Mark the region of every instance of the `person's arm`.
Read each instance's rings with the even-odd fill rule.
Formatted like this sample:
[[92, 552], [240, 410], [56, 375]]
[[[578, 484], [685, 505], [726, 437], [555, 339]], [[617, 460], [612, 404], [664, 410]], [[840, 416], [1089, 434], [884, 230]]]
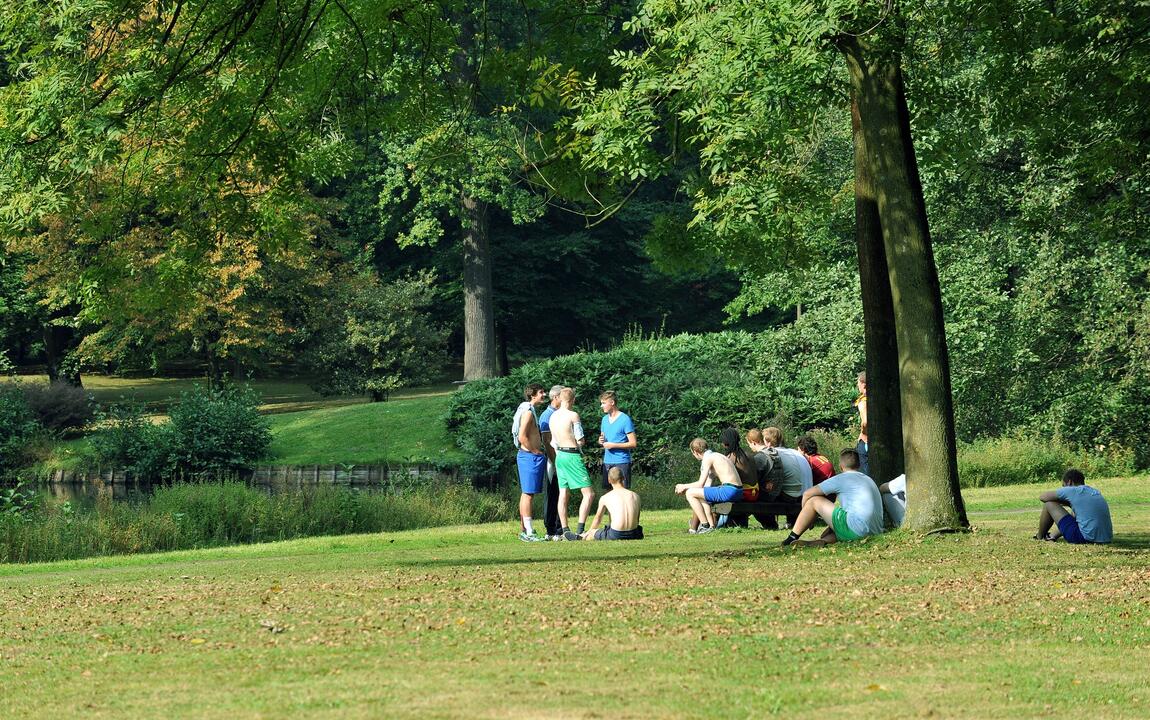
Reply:
[[585, 436], [580, 417], [577, 413], [573, 413], [572, 424], [572, 430], [573, 436], [578, 446], [582, 447], [585, 443]]
[[600, 497], [597, 511], [589, 528], [588, 532], [592, 532], [599, 529], [603, 515], [608, 510], [605, 501], [605, 497]]
[[879, 494], [891, 494], [889, 487], [889, 483], [883, 483], [878, 486]]
[[867, 401], [865, 398], [858, 403], [858, 408], [860, 419], [860, 434], [865, 435], [867, 434], [868, 421], [867, 408]]
[[606, 441], [601, 444], [605, 449], [624, 450], [631, 450], [636, 449], [637, 445], [636, 433], [634, 431], [627, 433], [625, 442], [614, 442]]
[[555, 452], [553, 444], [551, 432], [549, 430], [541, 433], [541, 438], [543, 445], [543, 450], [549, 460], [554, 461], [555, 459]]
[[1057, 491], [1047, 491], [1039, 494], [1039, 500], [1042, 502], [1056, 502], [1063, 505], [1069, 505], [1069, 503], [1058, 496]]
[[536, 427], [534, 415], [532, 412], [525, 412], [520, 424], [519, 439], [520, 446], [532, 454], [538, 455], [542, 455], [543, 451], [539, 448], [535, 446], [534, 438], [538, 436], [538, 432], [533, 433], [529, 431]]
[[682, 494], [688, 489], [698, 487], [705, 487], [711, 468], [713, 455], [707, 453], [701, 462], [701, 467], [699, 480], [691, 483], [680, 483], [675, 486], [675, 490], [676, 494]]
[[820, 496], [827, 496], [820, 485], [815, 485], [804, 492], [802, 498], [802, 503], [805, 504], [810, 498]]

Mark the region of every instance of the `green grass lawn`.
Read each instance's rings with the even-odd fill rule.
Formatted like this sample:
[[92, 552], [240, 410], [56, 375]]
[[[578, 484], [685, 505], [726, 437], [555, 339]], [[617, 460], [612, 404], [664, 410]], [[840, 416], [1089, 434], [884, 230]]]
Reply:
[[782, 532], [732, 531], [688, 537], [685, 510], [645, 514], [649, 539], [636, 543], [518, 543], [513, 520], [494, 525], [304, 540], [278, 544], [0, 568], [0, 717], [394, 718], [968, 717], [1069, 717], [1142, 718], [1150, 716], [1150, 531], [1150, 505], [1144, 500], [1145, 477], [1097, 482], [1112, 502], [1118, 542], [1103, 548], [1031, 541], [1039, 486], [966, 491], [975, 533], [918, 539], [901, 533], [820, 550], [781, 551]]
[[401, 463], [428, 461], [453, 464], [463, 460], [462, 455], [449, 437], [441, 419], [447, 409], [449, 398], [447, 393], [429, 394], [393, 399], [386, 402], [327, 408], [276, 415], [270, 418], [273, 437], [269, 458], [264, 464], [289, 465], [348, 463], [361, 464]]
[[[396, 391], [386, 403], [367, 403], [361, 398], [322, 399], [306, 400], [308, 391], [303, 383], [265, 382], [256, 386], [265, 402], [260, 408], [268, 414], [273, 436], [267, 465], [373, 464], [422, 462], [427, 461], [454, 464], [464, 459], [449, 437], [441, 420], [455, 386], [449, 384]], [[88, 438], [80, 438], [53, 443], [40, 467], [50, 469], [80, 470], [92, 464]], [[145, 382], [136, 398], [158, 407], [192, 384], [191, 380], [163, 380], [150, 385]], [[85, 377], [86, 387], [98, 383], [89, 376]]]

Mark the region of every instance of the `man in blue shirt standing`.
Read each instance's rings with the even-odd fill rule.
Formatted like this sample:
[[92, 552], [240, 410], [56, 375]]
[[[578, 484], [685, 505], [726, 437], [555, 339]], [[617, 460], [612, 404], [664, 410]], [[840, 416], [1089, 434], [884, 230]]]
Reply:
[[[1099, 490], [1085, 484], [1084, 474], [1080, 470], [1072, 468], [1063, 473], [1062, 487], [1055, 491], [1044, 492], [1038, 497], [1043, 504], [1038, 530], [1035, 539], [1056, 541], [1060, 537], [1073, 544], [1108, 543], [1113, 539], [1112, 523], [1108, 505]], [[1070, 513], [1065, 509], [1069, 505]]]
[[623, 487], [631, 489], [631, 472], [632, 452], [637, 446], [635, 429], [632, 419], [617, 408], [617, 397], [615, 391], [604, 391], [600, 397], [602, 411], [605, 413], [601, 421], [601, 432], [598, 440], [604, 449], [602, 478], [604, 488], [609, 489], [608, 474], [612, 468], [618, 467], [623, 477]]

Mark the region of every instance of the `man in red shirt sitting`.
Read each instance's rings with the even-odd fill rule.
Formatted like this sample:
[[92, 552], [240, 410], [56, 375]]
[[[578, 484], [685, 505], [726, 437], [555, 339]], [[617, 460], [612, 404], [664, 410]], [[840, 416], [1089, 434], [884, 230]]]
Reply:
[[816, 441], [811, 436], [802, 436], [796, 442], [797, 447], [811, 466], [814, 486], [834, 475], [833, 465], [826, 456], [819, 454]]

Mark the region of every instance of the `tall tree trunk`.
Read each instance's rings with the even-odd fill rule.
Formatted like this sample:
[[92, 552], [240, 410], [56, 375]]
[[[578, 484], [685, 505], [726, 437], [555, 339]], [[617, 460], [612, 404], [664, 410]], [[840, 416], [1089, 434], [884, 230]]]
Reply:
[[958, 481], [953, 406], [940, 290], [914, 151], [898, 54], [878, 52], [861, 39], [852, 37], [841, 41], [856, 98], [868, 167], [874, 186], [888, 269], [896, 328], [905, 461], [908, 483], [907, 527], [921, 531], [968, 526]]
[[904, 461], [897, 339], [889, 276], [876, 195], [866, 156], [866, 144], [862, 131], [856, 94], [852, 88], [851, 101], [855, 172], [856, 236], [864, 321], [868, 404], [868, 447], [870, 474], [879, 483], [888, 481], [904, 471]]
[[[464, 381], [498, 377], [494, 315], [493, 287], [491, 270], [492, 260], [489, 238], [488, 204], [470, 195], [465, 188], [460, 194], [464, 275]], [[479, 28], [472, 10], [465, 5], [460, 20], [460, 38], [459, 49], [455, 56], [455, 78], [462, 101], [462, 111], [466, 117], [461, 124], [466, 128], [478, 113], [480, 78], [478, 72]]]
[[61, 382], [78, 387], [82, 387], [81, 375], [77, 366], [68, 360], [68, 355], [75, 345], [75, 329], [68, 325], [55, 324], [51, 319], [43, 326], [43, 338], [46, 363], [46, 370], [50, 383]]
[[497, 376], [492, 273], [488, 229], [487, 204], [464, 193], [461, 197], [463, 229], [464, 303], [464, 380], [472, 380]]

